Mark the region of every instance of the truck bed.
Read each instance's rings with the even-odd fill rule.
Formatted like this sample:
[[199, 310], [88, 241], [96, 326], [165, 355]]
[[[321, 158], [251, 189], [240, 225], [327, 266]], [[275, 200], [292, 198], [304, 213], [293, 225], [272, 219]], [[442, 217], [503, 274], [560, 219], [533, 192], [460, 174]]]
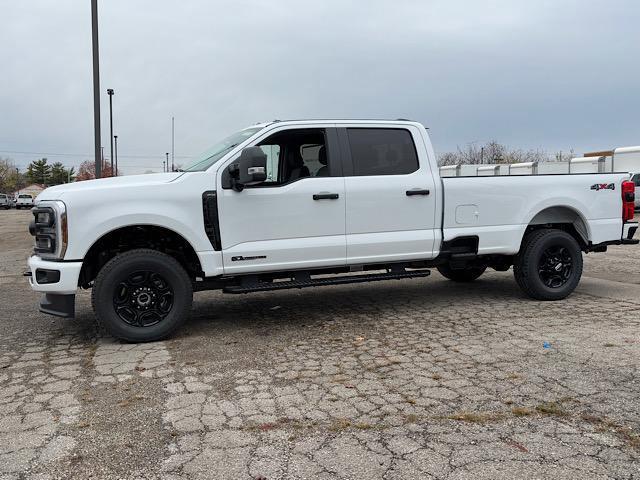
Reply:
[[454, 238], [475, 235], [479, 237], [478, 254], [505, 253], [518, 253], [525, 229], [531, 224], [544, 224], [559, 218], [572, 223], [587, 243], [597, 244], [621, 237], [622, 233], [621, 209], [622, 205], [620, 186], [622, 181], [628, 178], [628, 173], [590, 173], [570, 175], [540, 175], [452, 177], [443, 177], [443, 240], [448, 241]]

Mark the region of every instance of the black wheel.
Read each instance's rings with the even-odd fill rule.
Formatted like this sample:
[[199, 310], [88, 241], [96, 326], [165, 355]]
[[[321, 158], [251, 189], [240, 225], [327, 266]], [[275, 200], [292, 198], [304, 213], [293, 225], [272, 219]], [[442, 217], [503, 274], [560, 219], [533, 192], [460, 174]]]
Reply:
[[580, 281], [583, 265], [582, 253], [579, 243], [569, 234], [560, 230], [548, 229], [550, 230], [538, 230], [531, 233], [525, 238], [522, 248], [516, 258], [514, 265], [514, 276], [521, 289], [532, 298], [540, 300], [559, 300], [565, 298], [572, 293]]
[[439, 273], [448, 279], [458, 282], [472, 282], [481, 276], [485, 271], [487, 267], [485, 266], [474, 266], [461, 269], [452, 269], [448, 263], [437, 267]]
[[148, 249], [136, 249], [118, 255], [105, 264], [96, 278], [92, 292], [92, 303], [97, 319], [112, 336], [131, 342], [145, 342], [158, 340], [168, 337], [180, 326], [190, 313], [193, 293], [191, 280], [184, 268], [173, 257], [157, 251]]

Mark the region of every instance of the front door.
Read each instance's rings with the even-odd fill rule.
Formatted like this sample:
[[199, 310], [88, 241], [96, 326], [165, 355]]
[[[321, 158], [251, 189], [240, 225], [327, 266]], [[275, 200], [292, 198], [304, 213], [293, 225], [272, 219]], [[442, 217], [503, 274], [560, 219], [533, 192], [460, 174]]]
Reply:
[[267, 155], [267, 180], [262, 184], [246, 188], [240, 192], [224, 187], [223, 175], [218, 175], [219, 212], [224, 272], [228, 274], [290, 270], [346, 265], [345, 212], [345, 182], [341, 173], [335, 128], [289, 128], [268, 134], [256, 143]]
[[[432, 258], [436, 233], [436, 199], [433, 176], [428, 163], [426, 149], [417, 129], [411, 126], [390, 128], [368, 126], [364, 128], [347, 128], [339, 130], [345, 167], [346, 196], [347, 264], [357, 264], [394, 262]], [[418, 152], [424, 161], [420, 164]]]

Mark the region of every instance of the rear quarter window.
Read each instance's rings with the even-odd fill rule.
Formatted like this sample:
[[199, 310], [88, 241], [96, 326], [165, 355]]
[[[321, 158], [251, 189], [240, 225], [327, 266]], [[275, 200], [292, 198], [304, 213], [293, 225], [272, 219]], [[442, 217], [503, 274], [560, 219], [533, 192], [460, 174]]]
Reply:
[[405, 129], [363, 128], [348, 128], [347, 132], [355, 176], [394, 175], [411, 174], [419, 169], [418, 157], [411, 133]]

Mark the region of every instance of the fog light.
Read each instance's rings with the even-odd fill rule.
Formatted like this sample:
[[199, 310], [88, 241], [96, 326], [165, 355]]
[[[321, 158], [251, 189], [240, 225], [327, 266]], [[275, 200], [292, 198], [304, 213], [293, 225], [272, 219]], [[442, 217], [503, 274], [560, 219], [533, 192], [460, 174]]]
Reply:
[[36, 269], [36, 282], [39, 284], [47, 284], [56, 283], [60, 281], [60, 271], [56, 270], [40, 269]]

